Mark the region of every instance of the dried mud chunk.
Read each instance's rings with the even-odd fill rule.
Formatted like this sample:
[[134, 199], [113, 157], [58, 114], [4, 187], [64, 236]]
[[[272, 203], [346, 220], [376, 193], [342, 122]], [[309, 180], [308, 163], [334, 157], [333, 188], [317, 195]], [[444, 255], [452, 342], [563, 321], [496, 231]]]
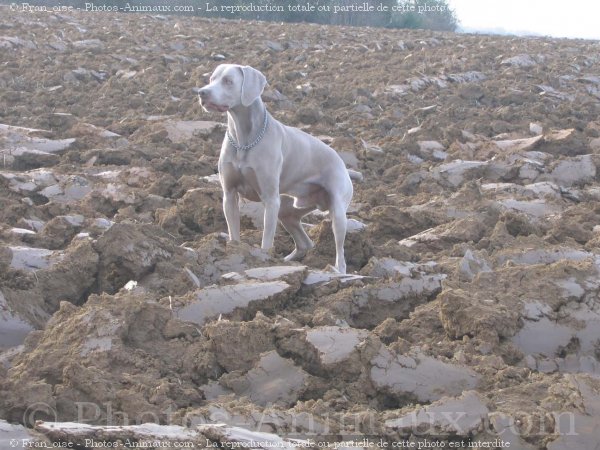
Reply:
[[408, 400], [415, 399], [420, 402], [428, 402], [438, 400], [446, 396], [454, 396], [462, 394], [466, 390], [471, 390], [478, 385], [480, 377], [469, 368], [449, 364], [425, 355], [408, 356], [394, 353], [384, 346], [371, 361], [371, 368], [370, 377], [377, 390], [400, 400]]
[[101, 40], [93, 38], [95, 39], [89, 39], [77, 41], [72, 42], [72, 45], [75, 49], [82, 50], [98, 51], [103, 49], [105, 46]]
[[384, 242], [390, 239], [400, 240], [448, 220], [437, 212], [432, 212], [424, 210], [411, 210], [389, 205], [384, 205], [372, 208], [369, 215], [364, 219], [369, 221], [370, 225], [366, 230], [368, 235], [376, 242]]
[[[88, 188], [91, 193], [84, 198], [83, 204], [87, 209], [91, 209], [108, 217], [113, 217], [120, 209], [127, 210], [128, 207], [138, 207], [143, 202], [147, 195], [145, 192], [129, 187], [117, 182], [112, 182], [94, 189]], [[40, 192], [44, 195], [44, 191]]]
[[419, 149], [419, 156], [425, 159], [430, 160], [444, 160], [448, 157], [448, 153], [446, 151], [446, 147], [437, 141], [419, 141], [417, 142]]
[[87, 151], [79, 156], [81, 163], [93, 164], [95, 166], [108, 165], [125, 166], [131, 164], [133, 159], [139, 154], [134, 149], [127, 147], [123, 148], [103, 148], [97, 151], [96, 149]]
[[591, 140], [590, 139], [589, 145], [590, 151], [591, 149], [593, 153], [596, 154], [600, 152], [600, 137], [597, 137]]
[[536, 60], [532, 56], [528, 54], [520, 54], [515, 56], [503, 59], [501, 62], [502, 65], [505, 65], [522, 68], [528, 68], [536, 66], [537, 64]]
[[[291, 325], [284, 329], [279, 329], [276, 344], [279, 352], [292, 358], [308, 372], [327, 380], [335, 380], [339, 382], [337, 386], [341, 387], [343, 382], [352, 383], [364, 375], [367, 369], [368, 361], [378, 352], [381, 342], [375, 337], [371, 337], [368, 330], [353, 328], [345, 326], [320, 326], [308, 329], [295, 328]], [[331, 385], [325, 385], [323, 389], [331, 389]]]
[[556, 220], [552, 223], [552, 227], [547, 234], [555, 242], [562, 242], [570, 238], [581, 244], [585, 244], [598, 235], [594, 231], [594, 227], [600, 224], [600, 204], [596, 202], [590, 202], [570, 207]]
[[111, 293], [119, 289], [131, 280], [139, 281], [143, 277], [151, 273], [158, 262], [168, 260], [176, 253], [174, 245], [170, 243], [166, 235], [158, 228], [148, 225], [139, 225], [124, 223], [116, 223], [97, 240], [94, 247], [100, 256], [100, 265], [98, 277], [98, 286], [100, 290]]
[[[320, 224], [309, 229], [308, 234], [314, 242], [315, 246], [302, 261], [305, 264], [312, 267], [323, 267], [334, 262], [336, 253], [335, 248], [335, 242], [330, 220], [325, 220]], [[344, 245], [346, 261], [350, 271], [359, 269], [366, 264], [368, 260], [372, 255], [373, 249], [364, 229], [353, 232], [347, 232]]]
[[57, 165], [60, 161], [60, 156], [56, 154], [40, 151], [41, 150], [29, 149], [22, 146], [11, 151], [11, 153], [3, 158], [7, 166], [13, 169], [21, 171], [45, 167], [52, 167]]
[[61, 260], [64, 252], [51, 250], [43, 248], [35, 248], [19, 246], [15, 246], [13, 247], [8, 247], [10, 254], [10, 267], [14, 269], [29, 271], [30, 272], [51, 267]]
[[583, 261], [587, 259], [591, 259], [595, 256], [589, 252], [565, 246], [545, 246], [543, 240], [535, 236], [521, 237], [516, 240], [520, 247], [510, 248], [496, 252], [494, 258], [498, 266], [504, 265], [508, 262], [517, 265], [553, 264], [562, 260], [577, 261]]
[[496, 248], [501, 249], [504, 247], [508, 247], [513, 238], [521, 236], [542, 235], [547, 228], [549, 224], [534, 222], [527, 214], [513, 210], [507, 210], [501, 214], [500, 219], [496, 224], [490, 236], [490, 250]]
[[308, 330], [306, 334], [306, 339], [318, 352], [320, 361], [324, 364], [332, 364], [345, 360], [368, 335], [368, 331], [358, 329], [327, 326], [325, 327], [319, 327]]
[[218, 138], [224, 130], [225, 124], [219, 122], [207, 121], [166, 121], [164, 125], [169, 140], [175, 143], [180, 143], [199, 138], [201, 139], [214, 138]]
[[577, 375], [572, 375], [568, 377], [569, 383], [577, 388], [581, 401], [582, 408], [575, 411], [569, 414], [556, 415], [555, 432], [560, 436], [546, 446], [548, 450], [590, 449], [597, 447], [598, 441], [597, 435], [598, 431], [598, 417], [600, 414], [600, 385], [596, 379], [587, 376]]
[[474, 253], [468, 248], [459, 264], [458, 271], [458, 277], [466, 281], [472, 281], [480, 272], [490, 272], [491, 268], [486, 259], [487, 254], [478, 252]]
[[[213, 157], [201, 155], [195, 152], [178, 149], [175, 151], [167, 149], [167, 154], [161, 154], [161, 156], [153, 158], [150, 162], [152, 167], [155, 171], [169, 174], [175, 178], [179, 178], [186, 175], [194, 177], [203, 176], [209, 176], [214, 174], [216, 163]], [[206, 147], [201, 151], [205, 154]]]
[[[593, 330], [597, 330], [600, 323], [600, 316], [594, 304], [578, 303], [579, 298], [583, 296], [584, 288], [574, 278], [555, 282], [558, 286], [565, 290], [565, 295], [569, 295], [575, 300], [562, 307], [556, 314], [547, 304], [539, 302], [524, 303], [524, 309], [523, 326], [511, 339], [515, 346], [526, 355], [525, 360], [530, 368], [543, 372], [579, 372], [598, 373], [600, 365], [595, 357], [598, 344], [597, 335]], [[555, 320], [556, 315], [559, 319]]]
[[551, 130], [544, 134], [544, 140], [541, 146], [541, 150], [556, 156], [564, 155], [569, 156], [583, 155], [589, 152], [589, 148], [584, 136], [573, 128], [567, 129]]
[[[56, 402], [53, 396], [51, 384], [45, 382], [39, 379], [28, 379], [26, 383], [7, 383], [3, 388], [3, 397], [0, 401], [0, 410], [8, 421], [15, 423], [23, 423], [28, 426], [33, 426], [37, 420], [47, 420], [51, 421], [56, 420]], [[28, 408], [32, 405], [36, 405], [40, 407], [32, 410]]]
[[234, 390], [238, 395], [246, 396], [253, 402], [260, 405], [277, 404], [290, 406], [296, 403], [302, 392], [305, 388], [309, 378], [308, 374], [290, 360], [283, 358], [275, 351], [271, 351], [262, 355], [255, 367], [243, 375], [236, 373], [227, 374], [221, 377], [220, 382], [224, 385]]
[[153, 178], [152, 183], [148, 189], [148, 193], [171, 199], [179, 198], [180, 194], [179, 192], [180, 186], [179, 182], [175, 178], [168, 174], [155, 174]]
[[[447, 436], [447, 435], [468, 437], [484, 429], [488, 416], [489, 410], [478, 394], [473, 391], [468, 391], [459, 397], [443, 399], [430, 405], [414, 410], [409, 414], [399, 418], [386, 420], [385, 426], [402, 432], [408, 432], [418, 430], [425, 430], [424, 435], [439, 436]], [[453, 420], [456, 416], [457, 420]]]
[[218, 364], [228, 372], [238, 370], [245, 371], [251, 369], [260, 358], [261, 353], [274, 349], [274, 340], [270, 330], [272, 325], [264, 319], [247, 322], [232, 322], [224, 320], [207, 324], [203, 330], [210, 342]]
[[455, 244], [464, 243], [478, 243], [490, 228], [491, 217], [480, 215], [478, 216], [471, 216], [456, 220], [450, 223], [444, 224], [434, 228], [426, 230], [416, 235], [405, 238], [398, 243], [420, 253], [428, 252], [438, 252], [452, 248]]
[[280, 280], [264, 282], [244, 282], [233, 285], [217, 286], [210, 286], [185, 297], [178, 299], [184, 305], [176, 308], [177, 317], [183, 320], [193, 322], [199, 325], [203, 325], [208, 321], [224, 315], [235, 319], [250, 320], [258, 310], [272, 312], [283, 305], [286, 300], [297, 290], [285, 282]]
[[507, 338], [513, 335], [518, 328], [519, 313], [501, 304], [491, 301], [487, 302], [478, 298], [473, 298], [469, 292], [454, 289], [443, 291], [438, 297], [440, 301], [440, 318], [449, 337], [456, 339], [460, 339], [464, 336], [476, 337], [493, 345], [497, 344], [501, 337]]
[[583, 155], [571, 158], [568, 158], [558, 161], [549, 174], [540, 176], [537, 180], [552, 180], [560, 186], [568, 187], [575, 185], [582, 185], [590, 182], [594, 180], [596, 176], [596, 166], [591, 155]]
[[12, 168], [18, 170], [25, 170], [33, 168], [52, 166], [58, 164], [61, 155], [77, 141], [73, 138], [56, 140], [37, 137], [36, 135], [43, 131], [27, 128], [0, 124], [0, 145], [10, 147], [10, 151], [5, 152], [3, 156], [3, 166]]
[[507, 210], [525, 214], [532, 221], [542, 221], [550, 216], [561, 213], [563, 209], [562, 205], [542, 199], [526, 200], [519, 200], [512, 198], [499, 201], [498, 204], [503, 208]]
[[363, 348], [367, 343], [370, 334], [367, 330], [334, 326], [325, 326], [312, 328], [306, 332], [306, 342], [317, 351], [317, 357], [319, 365], [324, 374], [334, 371], [338, 373], [337, 377], [344, 378], [344, 372], [347, 372], [346, 376], [353, 378], [362, 371], [363, 367], [360, 360]]
[[[189, 335], [185, 341], [165, 338], [172, 313], [169, 309], [148, 301], [142, 296], [128, 294], [116, 296], [92, 296], [83, 307], [78, 308], [64, 301], [39, 338], [37, 345], [28, 353], [23, 353], [8, 372], [7, 386], [8, 392], [18, 392], [18, 386], [33, 390], [40, 379], [52, 387], [50, 397], [39, 395], [38, 399], [51, 405], [60, 417], [74, 420], [78, 413], [78, 402], [95, 402], [90, 420], [106, 421], [106, 402], [111, 402], [112, 409], [135, 417], [142, 411], [154, 412], [158, 418], [163, 417], [166, 406], [185, 407], [201, 402], [201, 393], [194, 388], [196, 381], [205, 382], [200, 354], [209, 354], [202, 337]], [[14, 394], [9, 403], [9, 413], [17, 413], [28, 407], [21, 396]]]
[[[184, 234], [191, 234], [195, 233], [206, 234], [218, 231], [226, 230], [227, 226], [222, 209], [222, 190], [219, 188], [212, 188], [198, 188], [189, 190], [182, 198], [177, 201], [177, 205], [167, 210], [162, 210], [157, 213], [158, 222], [161, 227], [168, 231]], [[184, 228], [180, 227], [184, 224]]]
[[236, 272], [240, 273], [247, 269], [273, 265], [277, 262], [270, 258], [268, 254], [260, 248], [251, 246], [244, 242], [227, 241], [227, 236], [223, 233], [214, 233], [200, 239], [194, 246], [194, 251], [200, 266], [196, 274], [207, 285], [217, 283], [221, 280], [222, 275], [231, 272]]
[[40, 270], [37, 274], [41, 287], [41, 291], [45, 301], [47, 310], [53, 312], [57, 310], [60, 302], [65, 300], [76, 304], [81, 304], [86, 300], [90, 290], [95, 285], [98, 268], [99, 258], [90, 241], [86, 240], [77, 243], [68, 248], [60, 262], [45, 270]]
[[466, 180], [470, 180], [476, 178], [480, 178], [484, 174], [486, 169], [489, 165], [489, 162], [485, 161], [470, 161], [456, 160], [439, 166], [434, 169], [432, 174], [433, 178], [447, 186], [455, 188], [463, 184]]
[[80, 215], [72, 215], [68, 216], [57, 216], [46, 223], [38, 236], [36, 240], [39, 240], [43, 242], [45, 247], [52, 249], [62, 248], [80, 231], [84, 224], [84, 216]]
[[244, 271], [244, 275], [249, 278], [264, 281], [270, 281], [278, 279], [284, 281], [293, 286], [299, 288], [301, 283], [306, 279], [307, 271], [308, 267], [303, 265], [293, 266], [281, 265], [283, 266], [269, 266], [249, 269]]
[[[13, 256], [13, 252], [10, 247], [2, 245], [0, 248], [0, 274], [6, 274], [7, 270], [11, 267]], [[4, 276], [0, 276], [0, 279], [4, 278]]]
[[315, 124], [320, 121], [323, 117], [323, 113], [319, 109], [311, 107], [300, 107], [296, 112], [296, 120], [302, 123], [309, 125]]
[[22, 247], [13, 249], [13, 266], [35, 273], [31, 276], [19, 275], [19, 271], [13, 271], [9, 272], [11, 283], [3, 282], [2, 290], [11, 308], [23, 318], [36, 327], [43, 327], [50, 315], [58, 309], [59, 302], [64, 300], [78, 304], [84, 302], [95, 283], [98, 266], [98, 256], [89, 241], [80, 241], [63, 252], [50, 251], [45, 249], [35, 249]]
[[533, 150], [537, 146], [543, 141], [543, 136], [533, 136], [535, 137], [516, 139], [512, 139], [498, 140], [492, 142], [505, 152], [523, 152]]
[[346, 323], [358, 328], [371, 328], [375, 327], [390, 317], [400, 320], [406, 318], [417, 305], [427, 302], [441, 290], [441, 280], [445, 278], [445, 274], [425, 274], [417, 273], [413, 276], [399, 277], [397, 281], [378, 282], [372, 285], [340, 291], [325, 298], [318, 303], [314, 313], [313, 323], [321, 325], [334, 325], [340, 323]]

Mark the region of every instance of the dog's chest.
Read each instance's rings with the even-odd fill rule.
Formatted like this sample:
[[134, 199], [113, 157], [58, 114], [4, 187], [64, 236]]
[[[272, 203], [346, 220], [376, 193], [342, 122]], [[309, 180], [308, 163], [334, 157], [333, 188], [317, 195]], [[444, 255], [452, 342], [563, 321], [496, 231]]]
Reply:
[[232, 182], [241, 183], [247, 178], [249, 169], [251, 169], [252, 165], [248, 152], [232, 150], [234, 151], [227, 151], [221, 155], [220, 162], [220, 170], [228, 172], [227, 173], [226, 177], [231, 179]]
[[247, 155], [228, 155], [221, 159], [220, 166], [220, 171], [227, 187], [234, 189], [247, 199], [254, 201], [259, 201], [259, 195], [260, 191], [256, 173]]

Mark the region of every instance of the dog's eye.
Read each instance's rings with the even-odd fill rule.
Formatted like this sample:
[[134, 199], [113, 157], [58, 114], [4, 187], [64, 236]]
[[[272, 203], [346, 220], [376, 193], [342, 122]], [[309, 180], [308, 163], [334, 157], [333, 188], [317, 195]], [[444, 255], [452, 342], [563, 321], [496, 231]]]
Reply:
[[224, 84], [229, 85], [233, 84], [232, 83], [232, 80], [228, 78], [224, 78], [223, 80]]

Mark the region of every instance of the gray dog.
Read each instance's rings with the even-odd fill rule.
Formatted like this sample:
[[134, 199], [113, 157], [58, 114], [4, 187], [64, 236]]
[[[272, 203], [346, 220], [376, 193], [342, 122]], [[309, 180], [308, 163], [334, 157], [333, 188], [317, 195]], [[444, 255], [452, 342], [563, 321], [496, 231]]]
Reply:
[[239, 195], [251, 201], [260, 201], [265, 205], [262, 249], [272, 248], [278, 218], [295, 241], [295, 250], [285, 258], [286, 261], [301, 259], [314, 244], [303, 229], [301, 218], [315, 209], [329, 211], [335, 239], [336, 251], [335, 269], [345, 274], [344, 243], [347, 225], [346, 213], [353, 194], [353, 186], [344, 162], [334, 150], [318, 139], [296, 128], [287, 126], [274, 119], [267, 111], [261, 97], [266, 81], [265, 75], [252, 67], [229, 64], [218, 65], [211, 76], [209, 84], [198, 91], [200, 103], [206, 111], [227, 112], [228, 124], [227, 132], [222, 145], [218, 165], [220, 179], [224, 193], [224, 212], [228, 227], [229, 239], [240, 241], [240, 227]]

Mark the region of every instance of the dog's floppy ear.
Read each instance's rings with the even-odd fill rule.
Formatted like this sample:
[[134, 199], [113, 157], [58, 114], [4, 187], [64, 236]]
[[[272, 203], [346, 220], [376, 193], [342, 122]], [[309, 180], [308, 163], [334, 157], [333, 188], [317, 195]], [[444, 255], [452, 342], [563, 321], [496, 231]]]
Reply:
[[261, 95], [266, 84], [266, 78], [261, 72], [249, 66], [243, 66], [242, 68], [243, 79], [241, 91], [241, 101], [243, 106], [248, 106], [254, 102]]

